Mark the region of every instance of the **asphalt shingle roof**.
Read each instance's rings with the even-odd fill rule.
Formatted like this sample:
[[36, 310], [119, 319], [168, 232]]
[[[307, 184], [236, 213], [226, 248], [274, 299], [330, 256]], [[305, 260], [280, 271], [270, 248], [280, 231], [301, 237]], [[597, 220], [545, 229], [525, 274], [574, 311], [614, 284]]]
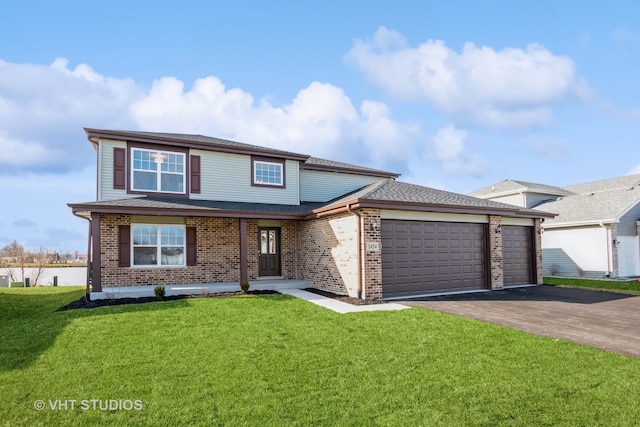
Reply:
[[499, 183], [489, 186], [483, 188], [470, 193], [472, 196], [479, 197], [495, 194], [524, 191], [539, 192], [539, 193], [555, 195], [568, 195], [572, 193], [568, 189], [559, 187], [542, 184], [516, 180], [507, 179]]
[[413, 184], [396, 181], [397, 180], [388, 179], [367, 186], [356, 192], [342, 197], [331, 202], [333, 204], [355, 199], [398, 202], [421, 203], [432, 205], [440, 205], [471, 208], [507, 210], [540, 214], [547, 217], [548, 213], [532, 209], [520, 208], [516, 206], [484, 199]]
[[588, 192], [562, 197], [556, 200], [543, 203], [536, 207], [546, 211], [557, 213], [557, 218], [546, 220], [545, 224], [558, 224], [565, 223], [586, 222], [607, 221], [615, 219], [633, 205], [640, 203], [640, 186], [630, 187], [619, 187], [608, 190], [603, 190], [601, 185], [594, 185], [584, 184], [584, 187], [578, 186], [571, 186], [575, 189], [600, 189], [594, 192]]

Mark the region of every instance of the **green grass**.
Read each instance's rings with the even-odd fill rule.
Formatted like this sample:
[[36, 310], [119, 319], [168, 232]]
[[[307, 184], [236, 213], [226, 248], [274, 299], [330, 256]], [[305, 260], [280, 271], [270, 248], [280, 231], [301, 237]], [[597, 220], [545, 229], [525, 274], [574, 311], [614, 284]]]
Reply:
[[[0, 425], [100, 425], [307, 426], [520, 425], [524, 426], [635, 425], [640, 418], [637, 396], [640, 389], [640, 361], [560, 340], [538, 337], [503, 327], [420, 309], [342, 315], [284, 295], [197, 299], [60, 312], [54, 310], [84, 293], [80, 288], [37, 288], [0, 290]], [[81, 400], [141, 400], [141, 411], [82, 410], [79, 406]], [[35, 400], [76, 399], [76, 410], [33, 409]]]
[[622, 292], [636, 294], [640, 294], [640, 283], [636, 280], [623, 281], [586, 279], [574, 278], [544, 277], [543, 283], [548, 285], [565, 286], [612, 291]]

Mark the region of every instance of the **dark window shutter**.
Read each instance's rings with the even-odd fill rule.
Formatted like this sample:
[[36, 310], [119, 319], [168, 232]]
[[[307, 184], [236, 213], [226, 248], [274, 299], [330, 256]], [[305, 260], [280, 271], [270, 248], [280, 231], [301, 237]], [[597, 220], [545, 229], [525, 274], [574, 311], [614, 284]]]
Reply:
[[190, 158], [191, 191], [191, 193], [201, 193], [201, 160], [200, 156], [192, 155]]
[[116, 189], [125, 189], [126, 165], [126, 148], [114, 148], [114, 165], [113, 188]]
[[186, 259], [187, 266], [193, 266], [197, 265], [197, 246], [196, 231], [196, 227], [186, 227], [186, 237], [187, 249], [186, 248], [187, 261]]
[[130, 226], [126, 225], [120, 225], [118, 228], [119, 240], [118, 244], [119, 250], [118, 263], [119, 267], [129, 267], [131, 263], [130, 259], [131, 249]]

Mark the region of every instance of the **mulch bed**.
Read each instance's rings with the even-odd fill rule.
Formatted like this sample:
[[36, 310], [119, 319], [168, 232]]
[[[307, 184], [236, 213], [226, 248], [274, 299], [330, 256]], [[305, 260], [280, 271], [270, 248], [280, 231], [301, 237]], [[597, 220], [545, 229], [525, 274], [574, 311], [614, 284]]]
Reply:
[[348, 296], [343, 295], [339, 295], [331, 292], [314, 288], [306, 288], [303, 290], [310, 292], [323, 296], [341, 301], [347, 303], [354, 305], [360, 305], [383, 304], [387, 302], [380, 300], [372, 300], [360, 299]]
[[[110, 306], [114, 306], [128, 304], [137, 304], [159, 302], [172, 301], [197, 298], [210, 298], [229, 297], [243, 295], [241, 291], [235, 292], [225, 292], [204, 294], [184, 295], [166, 296], [160, 300], [154, 296], [152, 297], [128, 298], [93, 300], [89, 301], [84, 297], [74, 301], [58, 309], [57, 311], [63, 311], [77, 309], [87, 309]], [[247, 292], [248, 295], [262, 295], [279, 294], [279, 292], [272, 290], [256, 290]]]
[[[210, 298], [229, 297], [243, 295], [241, 291], [235, 292], [225, 292], [204, 294], [184, 295], [166, 296], [161, 300], [155, 297], [125, 298], [93, 300], [89, 301], [84, 297], [74, 301], [58, 309], [57, 311], [62, 311], [78, 309], [87, 309], [128, 304], [136, 304], [160, 302], [197, 298]], [[314, 288], [307, 288], [303, 290], [340, 301], [354, 305], [384, 304], [386, 301], [376, 300], [365, 300], [338, 294]], [[279, 292], [274, 290], [255, 290], [246, 292], [251, 295], [262, 295], [279, 294]]]

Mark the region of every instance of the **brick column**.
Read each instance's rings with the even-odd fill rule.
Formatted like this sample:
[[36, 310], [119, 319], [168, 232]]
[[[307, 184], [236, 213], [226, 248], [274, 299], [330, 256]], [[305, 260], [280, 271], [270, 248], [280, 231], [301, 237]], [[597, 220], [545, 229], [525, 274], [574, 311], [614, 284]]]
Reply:
[[502, 216], [489, 215], [489, 240], [490, 262], [491, 286], [491, 290], [500, 290], [504, 288], [504, 279], [503, 275], [504, 271], [503, 262], [503, 243], [501, 231], [502, 223]]
[[362, 232], [361, 252], [362, 256], [362, 274], [363, 298], [367, 299], [376, 300], [382, 298], [382, 292], [381, 229], [380, 209], [364, 209], [360, 211], [361, 219]]
[[612, 254], [612, 271], [610, 275], [611, 278], [617, 278], [619, 274], [618, 261], [618, 248], [613, 242], [617, 241], [617, 226], [614, 222], [610, 227], [611, 233], [611, 242], [610, 242]]
[[535, 275], [534, 279], [536, 284], [540, 285], [543, 284], [543, 272], [542, 249], [542, 243], [541, 226], [542, 224], [540, 219], [534, 219], [534, 244], [535, 262], [534, 264], [536, 268]]

